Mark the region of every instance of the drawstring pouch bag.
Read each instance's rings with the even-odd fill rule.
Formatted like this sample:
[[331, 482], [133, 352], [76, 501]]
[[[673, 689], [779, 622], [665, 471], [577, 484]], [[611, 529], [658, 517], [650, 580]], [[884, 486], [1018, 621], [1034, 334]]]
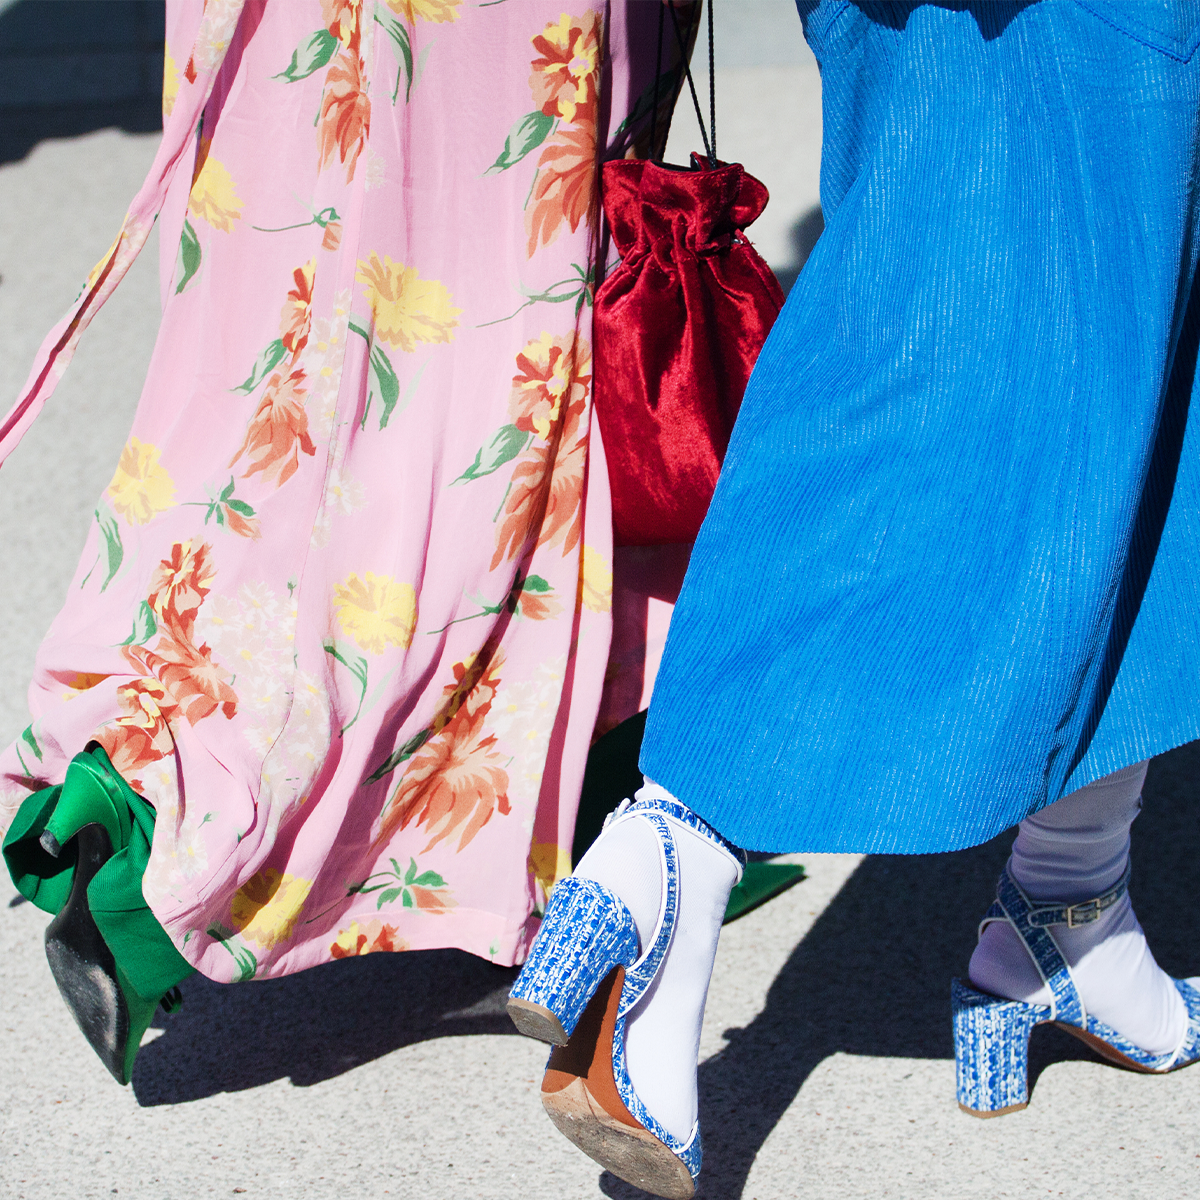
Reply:
[[[647, 545], [693, 541], [706, 513], [750, 372], [785, 298], [773, 273], [743, 233], [768, 204], [768, 189], [736, 163], [720, 163], [715, 156], [715, 100], [712, 65], [712, 4], [709, 15], [711, 140], [705, 129], [689, 68], [687, 76], [707, 153], [692, 155], [689, 168], [638, 158], [604, 163], [601, 195], [612, 238], [621, 260], [596, 291], [594, 314], [594, 407], [603, 438], [611, 485], [615, 545]], [[673, 5], [663, 5], [676, 23]]]

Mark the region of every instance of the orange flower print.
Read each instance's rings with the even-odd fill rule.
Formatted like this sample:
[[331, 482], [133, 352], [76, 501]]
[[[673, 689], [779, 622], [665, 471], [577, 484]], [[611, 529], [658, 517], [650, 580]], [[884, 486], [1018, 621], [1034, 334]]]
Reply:
[[[564, 554], [573, 549], [581, 533], [583, 480], [586, 463], [586, 436], [580, 432], [591, 380], [590, 345], [575, 333], [556, 338], [544, 332], [540, 338], [527, 344], [517, 358], [517, 373], [513, 378], [508, 409], [515, 426], [536, 434], [543, 442], [531, 446], [516, 463], [497, 533], [497, 546], [490, 568], [495, 569], [503, 560], [516, 558], [536, 537], [538, 546], [564, 544]], [[540, 612], [555, 602], [529, 595], [528, 604]], [[521, 602], [524, 613], [526, 601], [523, 593]]]
[[546, 485], [552, 462], [552, 447], [545, 445], [534, 445], [518, 461], [512, 476], [510, 489], [503, 507], [503, 520], [498, 524], [496, 549], [488, 569], [495, 570], [503, 561], [517, 558], [527, 547], [535, 535], [545, 511]]
[[316, 259], [315, 257], [306, 264], [294, 270], [294, 286], [289, 291], [281, 312], [280, 323], [281, 342], [294, 359], [306, 345], [310, 329]]
[[516, 358], [517, 374], [513, 375], [509, 404], [509, 412], [516, 427], [546, 440], [559, 420], [565, 398], [567, 405], [585, 399], [590, 381], [590, 347], [573, 332], [557, 338], [544, 331], [540, 338], [527, 344]]
[[212, 547], [207, 543], [190, 541], [173, 543], [170, 557], [161, 561], [152, 577], [148, 603], [154, 614], [158, 627], [167, 631], [176, 641], [191, 642], [193, 635], [196, 613], [207, 595], [216, 572], [212, 564]]
[[246, 515], [222, 501], [219, 505], [221, 515], [226, 526], [234, 533], [252, 540], [257, 540], [261, 535], [260, 523], [257, 517]]
[[318, 119], [318, 141], [321, 168], [328, 166], [336, 155], [346, 167], [347, 182], [352, 181], [357, 160], [366, 143], [369, 131], [371, 108], [363, 83], [361, 62], [357, 49], [340, 54], [329, 68], [326, 77], [325, 89]]
[[579, 542], [582, 531], [582, 504], [587, 455], [587, 436], [581, 430], [581, 417], [586, 406], [580, 401], [568, 409], [557, 454], [554, 459], [544, 514], [537, 540], [538, 547], [562, 545], [563, 555], [570, 553]]
[[563, 13], [558, 20], [547, 25], [542, 33], [531, 40], [538, 55], [531, 63], [533, 70], [529, 80], [534, 102], [544, 114], [572, 123], [594, 122], [599, 66], [599, 46], [600, 20], [594, 11], [580, 17], [573, 17]]
[[563, 607], [559, 601], [553, 597], [534, 592], [522, 590], [517, 598], [518, 609], [521, 615], [531, 620], [544, 620], [551, 619], [563, 612]]
[[540, 245], [549, 245], [555, 240], [565, 221], [573, 233], [590, 213], [595, 192], [596, 164], [594, 126], [586, 126], [560, 130], [548, 142], [539, 159], [537, 175], [526, 211], [527, 253], [531, 257]]
[[231, 466], [244, 455], [250, 458], [251, 464], [244, 477], [261, 471], [265, 480], [275, 480], [277, 486], [281, 486], [298, 470], [298, 456], [300, 452], [310, 456], [315, 455], [315, 446], [309, 435], [307, 415], [303, 403], [305, 375], [303, 369], [296, 369], [285, 379], [279, 372], [271, 377], [256, 412], [249, 422], [243, 444], [231, 461]]
[[504, 766], [508, 760], [493, 749], [497, 738], [486, 735], [483, 726], [485, 711], [472, 713], [465, 705], [443, 730], [417, 751], [382, 816], [379, 841], [414, 822], [431, 835], [423, 853], [461, 829], [457, 850], [461, 852], [497, 811], [506, 816], [511, 810], [507, 794], [509, 778]]
[[414, 821], [433, 835], [425, 851], [462, 827], [458, 850], [462, 850], [497, 810], [504, 816], [509, 813], [507, 761], [493, 750], [496, 739], [485, 734], [484, 723], [500, 685], [500, 671], [504, 662], [503, 653], [497, 652], [482, 672], [477, 669], [482, 654], [473, 663], [455, 664], [456, 686], [446, 689], [446, 700], [438, 722], [446, 712], [453, 714], [440, 725], [435, 721], [433, 734], [411, 758], [407, 771], [382, 814], [377, 841], [386, 841], [398, 828], [405, 828]]
[[153, 649], [135, 645], [124, 648], [126, 658], [137, 668], [153, 675], [159, 680], [188, 722], [193, 725], [220, 709], [227, 719], [236, 716], [237, 696], [230, 685], [232, 675], [212, 659], [212, 651], [208, 645], [195, 646], [189, 641], [178, 641], [164, 635]]
[[[145, 695], [151, 697], [171, 722], [180, 714], [193, 724], [219, 710], [230, 719], [238, 708], [229, 673], [212, 659], [212, 650], [206, 645], [196, 646], [194, 639], [196, 615], [208, 592], [216, 572], [211, 563], [212, 549], [208, 544], [190, 541], [173, 544], [170, 557], [161, 561], [152, 578], [147, 603], [160, 636], [153, 649], [136, 643], [122, 647], [125, 658], [141, 674], [155, 678], [135, 681]], [[146, 726], [146, 703], [139, 699], [143, 711], [127, 714], [138, 719], [133, 723]]]
[[336, 250], [340, 244], [342, 231], [342, 222], [331, 220], [325, 226], [321, 246], [322, 250], [331, 251]]
[[356, 49], [361, 26], [361, 16], [362, 0], [321, 0], [322, 17], [327, 31], [345, 47], [349, 47], [353, 41]]
[[115, 720], [98, 731], [94, 737], [105, 751], [116, 770], [127, 779], [133, 780], [141, 769], [173, 753], [174, 743], [171, 727], [178, 715], [178, 709], [162, 684], [156, 679], [137, 678], [117, 688], [120, 715]]
[[397, 934], [399, 929], [376, 918], [362, 926], [356, 920], [346, 929], [340, 932], [335, 942], [330, 945], [330, 952], [333, 958], [340, 959], [379, 951], [392, 952], [408, 949], [408, 943]]

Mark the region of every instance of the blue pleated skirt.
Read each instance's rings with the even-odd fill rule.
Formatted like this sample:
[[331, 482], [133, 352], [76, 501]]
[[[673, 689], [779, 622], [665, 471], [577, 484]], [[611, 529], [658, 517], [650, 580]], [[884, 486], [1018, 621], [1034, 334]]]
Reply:
[[1064, 794], [1117, 769], [1200, 736], [1200, 417], [1188, 424], [1200, 336], [1200, 288], [1195, 287], [1200, 186], [1200, 5], [1142, 0], [1042, 0], [1036, 3], [854, 4], [801, 4], [806, 35], [822, 67], [825, 144], [821, 184], [826, 227], [758, 361], [675, 615], [648, 722], [641, 767], [734, 841], [758, 850], [923, 852], [977, 844]]

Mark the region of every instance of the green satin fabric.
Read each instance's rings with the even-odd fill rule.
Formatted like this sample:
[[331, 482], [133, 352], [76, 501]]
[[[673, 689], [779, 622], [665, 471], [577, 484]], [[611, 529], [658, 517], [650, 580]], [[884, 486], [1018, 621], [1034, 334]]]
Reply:
[[60, 803], [86, 811], [91, 819], [105, 825], [113, 845], [113, 854], [88, 887], [88, 903], [96, 924], [130, 986], [144, 999], [153, 1002], [195, 970], [183, 958], [144, 900], [141, 883], [150, 855], [155, 819], [155, 809], [134, 791], [110, 763], [103, 749], [94, 743], [70, 762], [64, 782], [32, 794], [21, 806], [3, 842], [3, 855], [13, 882], [21, 894], [42, 910], [57, 915], [69, 897], [75, 870], [75, 842], [66, 842], [58, 859], [45, 852], [39, 841]]

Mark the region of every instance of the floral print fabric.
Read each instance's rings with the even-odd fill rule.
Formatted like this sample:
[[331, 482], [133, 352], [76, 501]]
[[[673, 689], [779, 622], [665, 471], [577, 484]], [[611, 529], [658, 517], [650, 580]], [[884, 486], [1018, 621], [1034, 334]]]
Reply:
[[565, 873], [585, 755], [599, 706], [611, 629], [612, 548], [605, 465], [591, 422], [590, 302], [597, 248], [597, 151], [625, 152], [631, 107], [653, 79], [629, 64], [628, 45], [654, 45], [655, 5], [425, 0], [186, 0], [169, 9], [163, 149], [120, 234], [35, 364], [29, 389], [0, 429], [0, 456], [11, 448], [61, 374], [81, 331], [121, 277], [162, 212], [164, 319], [143, 397], [66, 602], [41, 648], [31, 695], [33, 723], [1, 759], [0, 830], [30, 791], [61, 779], [70, 758], [94, 740], [158, 813], [145, 897], [184, 955], [208, 976], [229, 981], [277, 975], [350, 954], [455, 945], [506, 964], [522, 960], [555, 877]]

